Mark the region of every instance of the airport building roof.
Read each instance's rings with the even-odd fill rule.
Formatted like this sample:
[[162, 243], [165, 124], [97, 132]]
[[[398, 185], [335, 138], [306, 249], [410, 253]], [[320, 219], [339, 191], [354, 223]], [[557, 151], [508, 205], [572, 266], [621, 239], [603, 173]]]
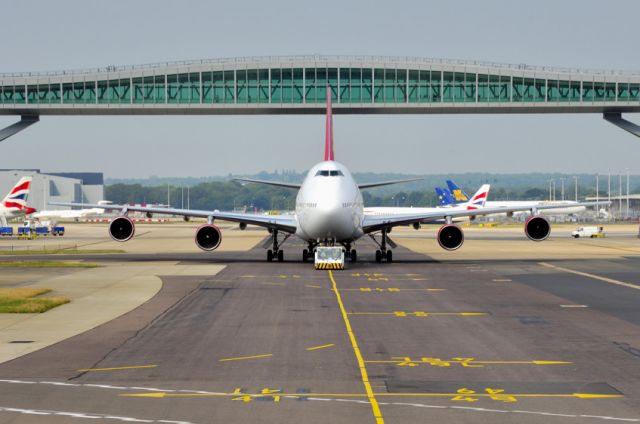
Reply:
[[485, 113], [640, 112], [640, 71], [592, 70], [425, 58], [358, 56], [267, 56], [201, 60], [48, 72], [20, 72], [0, 74], [0, 114], [29, 115], [62, 114], [216, 114], [323, 113], [328, 86], [333, 97], [335, 113]]

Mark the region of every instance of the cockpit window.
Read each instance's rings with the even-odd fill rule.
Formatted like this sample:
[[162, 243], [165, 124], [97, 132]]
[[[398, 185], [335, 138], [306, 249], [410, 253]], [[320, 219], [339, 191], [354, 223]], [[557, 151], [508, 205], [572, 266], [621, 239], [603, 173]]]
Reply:
[[318, 172], [317, 170], [316, 176], [343, 176], [343, 173], [339, 170], [319, 170]]

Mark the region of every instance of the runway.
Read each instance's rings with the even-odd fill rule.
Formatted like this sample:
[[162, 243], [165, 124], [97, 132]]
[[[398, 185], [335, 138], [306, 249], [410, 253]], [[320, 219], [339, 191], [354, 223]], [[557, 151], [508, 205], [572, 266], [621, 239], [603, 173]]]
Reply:
[[[395, 264], [378, 264], [373, 261], [373, 244], [358, 243], [360, 261], [339, 272], [314, 271], [311, 265], [299, 262], [297, 246], [285, 245], [286, 263], [265, 263], [262, 248], [217, 254], [215, 262], [229, 265], [215, 276], [163, 276], [163, 287], [155, 297], [135, 310], [108, 323], [50, 347], [0, 365], [0, 423], [45, 423], [94, 421], [212, 423], [404, 423], [427, 422], [486, 423], [640, 422], [640, 259], [634, 256], [596, 261], [574, 260], [550, 261], [497, 260], [441, 261], [400, 247], [394, 251]], [[104, 255], [102, 261], [170, 260], [197, 263], [212, 259], [199, 253]]]

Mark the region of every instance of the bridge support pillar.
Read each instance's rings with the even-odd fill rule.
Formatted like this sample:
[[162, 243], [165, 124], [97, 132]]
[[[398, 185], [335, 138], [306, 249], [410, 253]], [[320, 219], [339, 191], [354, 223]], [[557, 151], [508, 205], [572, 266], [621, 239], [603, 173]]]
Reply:
[[33, 124], [39, 121], [39, 115], [22, 115], [20, 121], [5, 128], [0, 131], [0, 142], [13, 135], [23, 130]]
[[622, 118], [621, 112], [603, 112], [603, 119], [636, 136], [640, 138], [640, 126]]

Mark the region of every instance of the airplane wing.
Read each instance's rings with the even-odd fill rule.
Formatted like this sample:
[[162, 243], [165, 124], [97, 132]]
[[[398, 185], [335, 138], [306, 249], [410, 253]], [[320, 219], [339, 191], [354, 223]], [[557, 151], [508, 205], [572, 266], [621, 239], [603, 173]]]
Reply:
[[270, 185], [279, 187], [292, 188], [298, 189], [302, 186], [300, 184], [281, 182], [274, 181], [260, 180], [245, 178], [233, 178], [234, 181], [247, 182], [259, 184]]
[[85, 208], [99, 208], [107, 210], [121, 211], [121, 213], [134, 212], [139, 212], [155, 214], [177, 215], [187, 217], [197, 217], [211, 219], [219, 219], [227, 221], [250, 224], [266, 228], [270, 228], [289, 233], [295, 233], [297, 226], [297, 222], [294, 215], [269, 215], [227, 212], [183, 209], [142, 207], [138, 206], [116, 205], [112, 204], [106, 205], [85, 204], [79, 203], [49, 202], [50, 205], [63, 206], [71, 206]]
[[[471, 209], [451, 209], [443, 208], [437, 211], [414, 214], [409, 212], [384, 215], [365, 215], [363, 221], [363, 232], [369, 233], [381, 230], [385, 228], [403, 225], [409, 225], [417, 222], [422, 223], [456, 218], [468, 216], [473, 216], [497, 214], [503, 213], [525, 211], [533, 211], [566, 208], [568, 205], [559, 205], [550, 205], [511, 207], [499, 207]], [[610, 204], [610, 202], [581, 202], [572, 206], [588, 206], [605, 205]]]
[[424, 178], [411, 178], [413, 179], [395, 180], [394, 180], [379, 182], [370, 183], [358, 184], [359, 189], [364, 189], [377, 187], [389, 185], [397, 184], [421, 180]]

